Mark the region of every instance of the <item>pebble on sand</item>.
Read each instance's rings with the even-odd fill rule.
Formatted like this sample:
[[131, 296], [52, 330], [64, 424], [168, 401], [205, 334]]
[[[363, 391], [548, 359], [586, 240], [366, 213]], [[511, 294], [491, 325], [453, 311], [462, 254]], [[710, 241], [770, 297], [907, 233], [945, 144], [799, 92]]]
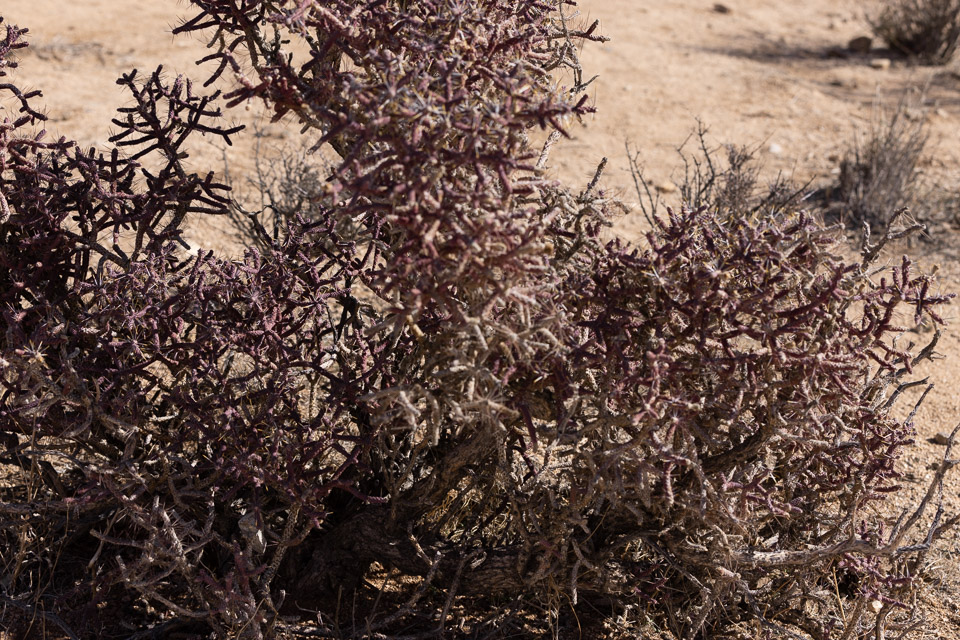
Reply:
[[860, 54], [864, 54], [869, 53], [872, 47], [872, 38], [865, 36], [861, 36], [852, 39], [848, 42], [847, 49], [852, 52]]
[[945, 446], [949, 443], [950, 435], [945, 432], [939, 432], [931, 439], [936, 444]]

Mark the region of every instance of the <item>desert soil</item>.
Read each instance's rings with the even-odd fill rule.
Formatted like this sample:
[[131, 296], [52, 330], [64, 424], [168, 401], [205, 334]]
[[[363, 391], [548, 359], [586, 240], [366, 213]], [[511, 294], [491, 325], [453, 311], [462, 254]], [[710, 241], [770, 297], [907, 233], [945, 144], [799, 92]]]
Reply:
[[[638, 154], [650, 180], [675, 199], [670, 183], [681, 180], [682, 164], [675, 150], [702, 121], [709, 129], [710, 143], [755, 146], [765, 180], [782, 173], [804, 183], [826, 184], [836, 175], [840, 158], [857, 135], [868, 131], [881, 103], [892, 107], [905, 95], [916, 104], [915, 117], [927, 118], [931, 139], [922, 169], [927, 179], [955, 191], [960, 183], [960, 66], [918, 67], [880, 49], [866, 54], [835, 55], [855, 36], [870, 35], [865, 15], [876, 6], [870, 3], [839, 0], [724, 0], [725, 11], [718, 11], [714, 1], [580, 0], [581, 19], [600, 20], [601, 30], [612, 41], [585, 47], [582, 58], [587, 75], [600, 74], [590, 91], [598, 110], [551, 157], [554, 175], [576, 186], [587, 183], [601, 157], [610, 158], [603, 184], [629, 204], [637, 200], [629, 173], [625, 143]], [[191, 12], [185, 2], [110, 0], [3, 0], [0, 13], [8, 23], [29, 27], [31, 46], [22, 57], [17, 82], [44, 91], [50, 134], [76, 139], [81, 145], [108, 148], [113, 110], [128, 99], [114, 81], [134, 67], [147, 72], [162, 64], [169, 72], [204, 77], [192, 62], [205, 52], [200, 39], [172, 36], [170, 30]], [[939, 432], [949, 432], [960, 418], [960, 326], [956, 303], [947, 312], [949, 324], [939, 347], [942, 357], [922, 370], [936, 386], [917, 415], [918, 442], [905, 456], [903, 500], [923, 489], [944, 449], [931, 440]], [[197, 144], [192, 157], [198, 168], [222, 170], [226, 158], [234, 176], [251, 172], [254, 145], [276, 148], [296, 142], [296, 128], [287, 123], [269, 124], [257, 106], [229, 114], [232, 119], [261, 126], [259, 135], [241, 134], [231, 149], [213, 141]], [[931, 623], [929, 638], [960, 639], [960, 536], [949, 532], [937, 554], [939, 565], [924, 594]], [[960, 292], [960, 230], [955, 237], [909, 249], [923, 265], [941, 264], [943, 290]], [[229, 231], [218, 221], [204, 221], [189, 230], [191, 244], [224, 252], [236, 250]], [[619, 220], [616, 231], [627, 238], [639, 237], [646, 225], [636, 209]], [[945, 500], [948, 511], [960, 511], [960, 474], [957, 470], [947, 484]]]

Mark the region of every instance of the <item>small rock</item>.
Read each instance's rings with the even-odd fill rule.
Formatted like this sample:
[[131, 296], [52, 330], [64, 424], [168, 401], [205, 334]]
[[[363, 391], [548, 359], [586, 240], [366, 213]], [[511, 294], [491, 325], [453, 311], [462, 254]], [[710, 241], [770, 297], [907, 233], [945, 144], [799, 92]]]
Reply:
[[830, 85], [833, 86], [846, 88], [850, 89], [854, 89], [858, 87], [858, 80], [854, 77], [835, 77], [830, 80]]
[[942, 108], [935, 109], [935, 113], [938, 117], [945, 118], [949, 116], [949, 114], [946, 110]]
[[888, 70], [891, 66], [891, 60], [886, 58], [877, 58], [870, 61], [870, 66], [875, 69], [882, 70]]
[[825, 54], [827, 58], [846, 59], [850, 57], [851, 53], [849, 50], [842, 47], [836, 46], [828, 48]]
[[950, 435], [945, 432], [938, 432], [931, 440], [936, 444], [945, 446], [949, 443]]
[[715, 3], [713, 6], [713, 11], [717, 13], [724, 14], [728, 14], [732, 12], [732, 9], [728, 6], [724, 4], [720, 3]]
[[852, 39], [847, 43], [847, 48], [854, 53], [863, 54], [869, 53], [872, 47], [872, 38], [865, 36], [861, 36]]
[[674, 183], [669, 181], [665, 181], [657, 184], [655, 188], [658, 192], [663, 193], [673, 193], [677, 191], [677, 187]]
[[769, 153], [774, 154], [772, 155], [777, 155], [782, 154], [783, 150], [782, 146], [776, 143], [771, 143], [768, 148]]

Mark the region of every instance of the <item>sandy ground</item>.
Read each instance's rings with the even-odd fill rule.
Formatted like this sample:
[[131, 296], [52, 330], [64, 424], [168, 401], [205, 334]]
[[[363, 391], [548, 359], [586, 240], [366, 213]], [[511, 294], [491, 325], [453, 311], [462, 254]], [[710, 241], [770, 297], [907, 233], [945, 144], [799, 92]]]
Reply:
[[[857, 133], [868, 129], [881, 103], [895, 104], [904, 94], [922, 102], [918, 117], [927, 117], [932, 138], [923, 169], [928, 179], [954, 189], [960, 184], [960, 72], [957, 65], [935, 68], [913, 66], [883, 51], [838, 57], [830, 54], [854, 37], [870, 34], [864, 15], [875, 5], [847, 0], [808, 0], [791, 4], [776, 0], [724, 0], [727, 12], [717, 11], [713, 1], [580, 0], [583, 18], [600, 20], [602, 32], [613, 40], [586, 48], [582, 59], [587, 74], [601, 74], [591, 91], [598, 110], [551, 158], [555, 175], [576, 185], [587, 182], [602, 156], [611, 160], [603, 182], [628, 202], [637, 201], [629, 174], [625, 142], [637, 152], [652, 183], [663, 185], [678, 179], [682, 168], [676, 150], [701, 120], [709, 128], [711, 143], [756, 146], [765, 179], [782, 172], [800, 181], [826, 182], [837, 171], [838, 159]], [[169, 32], [190, 9], [174, 0], [3, 0], [0, 12], [8, 22], [30, 27], [32, 46], [23, 57], [18, 81], [43, 90], [48, 109], [50, 132], [78, 140], [82, 145], [106, 148], [114, 107], [127, 100], [115, 80], [133, 67], [148, 72], [161, 63], [169, 72], [204, 77], [192, 62], [203, 53], [203, 43], [194, 38], [174, 38]], [[936, 386], [917, 417], [918, 445], [906, 455], [906, 488], [915, 494], [931, 475], [929, 466], [944, 450], [928, 439], [960, 422], [960, 326], [955, 305], [946, 313], [952, 321], [939, 346], [944, 357], [922, 371]], [[926, 592], [933, 637], [960, 639], [960, 547], [956, 533], [950, 533], [939, 553], [940, 568]], [[246, 135], [229, 151], [213, 141], [197, 145], [192, 156], [198, 167], [221, 169], [226, 156], [235, 176], [251, 170], [255, 136]], [[960, 292], [960, 266], [955, 255], [959, 237], [944, 240], [940, 249], [919, 249], [922, 264], [941, 263], [944, 289]], [[256, 109], [229, 114], [237, 120], [264, 125], [260, 142], [274, 147], [295, 141], [291, 127], [268, 125]], [[223, 229], [207, 221], [189, 231], [192, 243], [228, 251], [231, 240]], [[617, 231], [628, 238], [643, 231], [643, 217], [636, 211], [620, 220]], [[949, 483], [946, 502], [955, 511], [960, 509], [960, 471]], [[889, 67], [877, 60], [893, 59]]]

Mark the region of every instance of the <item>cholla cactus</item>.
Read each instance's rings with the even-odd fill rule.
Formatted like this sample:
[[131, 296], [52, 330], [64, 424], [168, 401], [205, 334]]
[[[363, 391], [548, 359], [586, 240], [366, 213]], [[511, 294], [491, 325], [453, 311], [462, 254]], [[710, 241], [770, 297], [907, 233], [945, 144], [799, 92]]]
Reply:
[[[844, 264], [829, 233], [804, 213], [737, 217], [730, 211], [684, 210], [657, 222], [643, 249], [600, 237], [613, 209], [595, 180], [579, 193], [543, 177], [548, 150], [588, 110], [577, 52], [580, 41], [598, 39], [594, 27], [575, 29], [569, 3], [557, 0], [249, 2], [193, 0], [199, 14], [179, 28], [211, 36], [214, 78], [232, 72], [238, 83], [227, 104], [259, 99], [299, 122], [315, 147], [329, 146], [340, 158], [275, 236], [250, 219], [259, 236], [241, 261], [182, 252], [181, 227], [189, 216], [223, 214], [230, 205], [223, 187], [181, 165], [183, 142], [198, 131], [228, 138], [238, 130], [218, 124], [217, 94], [201, 97], [184, 78], [123, 76], [136, 105], [119, 110], [117, 150], [104, 157], [33, 133], [41, 116], [11, 83], [0, 87], [18, 99], [25, 115], [1, 125], [0, 186], [10, 215], [0, 228], [3, 384], [0, 414], [12, 498], [3, 502], [3, 622], [24, 634], [38, 615], [70, 637], [180, 633], [221, 637], [393, 637], [561, 632], [569, 609], [599, 634], [633, 633], [644, 618], [689, 638], [756, 625], [822, 637], [888, 625], [891, 605], [908, 602], [924, 548], [943, 530], [939, 518], [920, 546], [906, 547], [923, 510], [889, 528], [870, 512], [896, 484], [898, 454], [911, 438], [913, 424], [892, 419], [889, 409], [914, 364], [931, 355], [935, 340], [916, 356], [899, 344], [898, 309], [909, 309], [913, 323], [938, 324], [937, 307], [946, 301], [907, 260], [876, 281], [874, 244], [858, 264]], [[852, 603], [850, 616], [820, 593], [838, 573]], [[8, 28], [1, 64], [24, 33]], [[547, 144], [536, 149], [529, 139], [539, 128]]]

